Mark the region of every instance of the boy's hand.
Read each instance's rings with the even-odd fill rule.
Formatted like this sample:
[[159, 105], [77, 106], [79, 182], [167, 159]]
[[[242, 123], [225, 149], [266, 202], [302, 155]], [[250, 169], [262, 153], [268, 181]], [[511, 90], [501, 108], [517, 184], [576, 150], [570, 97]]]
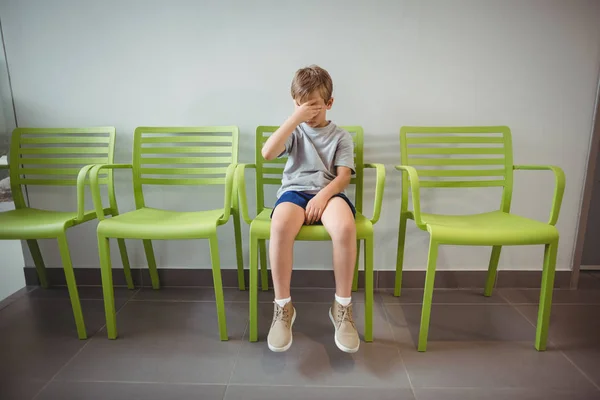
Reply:
[[305, 122], [313, 118], [321, 111], [323, 107], [321, 105], [317, 105], [317, 100], [312, 100], [299, 105], [294, 101], [295, 107], [295, 111], [292, 116], [293, 119], [299, 123]]
[[320, 221], [323, 213], [328, 203], [329, 199], [319, 193], [308, 202], [305, 212], [305, 222], [307, 225], [311, 225]]

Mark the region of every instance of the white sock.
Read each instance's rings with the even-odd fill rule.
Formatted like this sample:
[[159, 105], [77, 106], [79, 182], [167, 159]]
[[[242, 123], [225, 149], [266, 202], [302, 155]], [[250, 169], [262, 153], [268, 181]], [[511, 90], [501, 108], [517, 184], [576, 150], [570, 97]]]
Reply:
[[279, 305], [280, 307], [284, 307], [287, 303], [291, 302], [291, 297], [287, 297], [289, 298], [279, 299], [275, 299], [275, 303]]
[[335, 300], [341, 305], [345, 307], [351, 304], [351, 297], [340, 297], [336, 294], [335, 296]]

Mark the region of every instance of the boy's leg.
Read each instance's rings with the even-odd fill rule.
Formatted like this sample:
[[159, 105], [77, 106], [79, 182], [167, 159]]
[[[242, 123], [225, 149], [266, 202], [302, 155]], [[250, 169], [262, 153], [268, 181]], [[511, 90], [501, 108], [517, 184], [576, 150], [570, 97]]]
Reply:
[[285, 299], [290, 297], [290, 289], [293, 259], [293, 249], [295, 239], [305, 220], [305, 212], [303, 208], [293, 203], [287, 202], [283, 202], [276, 207], [273, 213], [271, 225], [271, 230], [269, 246], [269, 254], [275, 295], [275, 299]]
[[295, 239], [304, 222], [304, 208], [290, 202], [282, 202], [276, 206], [272, 216], [269, 252], [275, 293], [274, 310], [273, 319], [267, 340], [269, 349], [275, 352], [282, 352], [288, 350], [292, 343], [292, 326], [295, 319], [295, 310], [291, 302], [290, 289], [293, 259], [293, 248]]
[[343, 298], [347, 298], [351, 297], [351, 293], [356, 259], [356, 228], [354, 216], [349, 206], [343, 198], [335, 197], [329, 201], [321, 219], [322, 223], [332, 239], [333, 245], [333, 265], [335, 277], [336, 289], [336, 295]]
[[334, 197], [329, 202], [322, 216], [321, 221], [331, 237], [333, 244], [333, 260], [336, 285], [336, 298], [330, 310], [330, 317], [335, 328], [335, 342], [339, 349], [345, 352], [353, 353], [359, 350], [360, 341], [353, 318], [351, 299], [351, 294], [356, 257], [356, 228], [354, 216], [350, 207], [343, 198]]

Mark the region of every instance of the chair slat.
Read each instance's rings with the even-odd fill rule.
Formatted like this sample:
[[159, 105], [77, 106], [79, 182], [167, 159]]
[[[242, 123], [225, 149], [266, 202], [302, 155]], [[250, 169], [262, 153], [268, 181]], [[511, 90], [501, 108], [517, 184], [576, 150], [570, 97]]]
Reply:
[[473, 170], [442, 170], [438, 169], [428, 170], [419, 169], [418, 172], [419, 177], [475, 177], [498, 176], [502, 177], [506, 174], [504, 169]]
[[143, 157], [140, 159], [142, 165], [150, 165], [157, 164], [155, 165], [170, 164], [174, 165], [177, 164], [228, 164], [232, 163], [233, 158], [231, 157], [166, 157], [162, 158], [156, 157]]
[[141, 178], [139, 182], [143, 185], [221, 185], [225, 184], [225, 178], [224, 177], [220, 178], [180, 178], [182, 179], [174, 178]]
[[423, 188], [470, 188], [493, 187], [501, 187], [505, 186], [505, 180], [482, 180], [460, 181], [442, 181], [420, 180], [420, 186]]
[[470, 154], [477, 155], [504, 154], [505, 150], [503, 148], [493, 147], [470, 148], [468, 147], [409, 147], [407, 150], [408, 154], [414, 154], [425, 155], [429, 154], [434, 155]]
[[143, 147], [139, 150], [141, 154], [186, 154], [195, 153], [199, 154], [206, 153], [232, 153], [231, 147], [227, 146], [187, 146], [185, 147]]
[[466, 158], [468, 159], [460, 158], [439, 158], [441, 157], [433, 158], [434, 157], [426, 158], [417, 158], [409, 157], [407, 164], [414, 166], [470, 166], [493, 165], [505, 165], [505, 158]]
[[168, 175], [191, 175], [214, 174], [226, 174], [228, 167], [198, 168], [147, 168], [143, 167], [139, 169], [141, 174]]
[[195, 135], [193, 136], [161, 136], [141, 137], [141, 144], [166, 143], [233, 143], [233, 136], [199, 136]]
[[413, 144], [472, 144], [470, 143], [479, 144], [503, 144], [503, 138], [495, 136], [426, 136], [422, 136], [420, 137], [407, 137], [406, 141], [408, 145]]
[[44, 137], [40, 135], [36, 135], [35, 137], [23, 137], [19, 140], [21, 144], [89, 144], [104, 144], [108, 145], [110, 139], [108, 136], [104, 137], [91, 137], [77, 136], [69, 135], [71, 136], [51, 137]]

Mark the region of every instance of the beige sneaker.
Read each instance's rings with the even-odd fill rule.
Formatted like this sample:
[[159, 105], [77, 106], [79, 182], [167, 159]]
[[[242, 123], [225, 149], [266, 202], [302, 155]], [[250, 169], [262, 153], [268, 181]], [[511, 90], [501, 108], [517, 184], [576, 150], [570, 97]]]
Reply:
[[296, 312], [291, 302], [288, 302], [284, 307], [280, 307], [277, 303], [274, 302], [274, 312], [272, 324], [267, 339], [269, 349], [274, 352], [285, 352], [292, 346], [292, 326], [296, 317]]
[[330, 309], [329, 314], [331, 320], [335, 328], [335, 334], [334, 336], [337, 347], [344, 352], [349, 353], [354, 353], [358, 351], [360, 344], [360, 339], [353, 320], [352, 304], [345, 307], [340, 304], [336, 301], [334, 301], [333, 305]]

